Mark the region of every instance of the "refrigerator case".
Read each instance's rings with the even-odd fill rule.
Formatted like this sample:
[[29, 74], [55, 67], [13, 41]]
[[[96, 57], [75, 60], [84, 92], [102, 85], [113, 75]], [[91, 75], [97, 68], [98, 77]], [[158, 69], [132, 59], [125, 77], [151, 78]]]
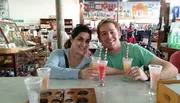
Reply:
[[175, 22], [177, 23], [172, 23], [170, 32], [168, 36], [168, 46], [175, 49], [180, 49], [180, 22]]

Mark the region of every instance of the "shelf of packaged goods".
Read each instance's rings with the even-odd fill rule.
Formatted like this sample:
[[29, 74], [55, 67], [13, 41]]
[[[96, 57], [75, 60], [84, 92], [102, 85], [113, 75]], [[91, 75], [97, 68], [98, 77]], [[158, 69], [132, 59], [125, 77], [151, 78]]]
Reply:
[[41, 54], [38, 53], [42, 53], [38, 51], [44, 50], [43, 48], [47, 46], [43, 45], [40, 45], [42, 46], [25, 47], [20, 49], [21, 50], [17, 53], [7, 53], [9, 54], [5, 53], [0, 53], [0, 56], [12, 56], [12, 63], [7, 65], [4, 65], [0, 67], [0, 70], [5, 70], [10, 69], [14, 70], [15, 77], [16, 75], [17, 77], [17, 73], [18, 69], [22, 67], [22, 66], [27, 64], [31, 62], [31, 63], [35, 63], [37, 61], [36, 57], [39, 56], [46, 57], [45, 52]]
[[0, 70], [9, 70], [9, 69], [13, 70], [13, 68], [11, 67], [0, 67]]
[[16, 63], [16, 68], [19, 68], [25, 64], [27, 64], [31, 62], [34, 62], [35, 60], [36, 59], [31, 59], [27, 60], [26, 58], [26, 61], [23, 60], [19, 62], [19, 60], [17, 64]]
[[48, 24], [53, 21], [57, 21], [56, 20], [55, 18], [41, 18], [40, 20], [40, 24]]

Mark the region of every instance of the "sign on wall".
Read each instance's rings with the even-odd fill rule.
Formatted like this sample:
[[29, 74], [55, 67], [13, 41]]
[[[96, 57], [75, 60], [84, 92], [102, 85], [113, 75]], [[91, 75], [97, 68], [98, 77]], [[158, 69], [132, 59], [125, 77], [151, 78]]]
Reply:
[[95, 19], [112, 18], [116, 19], [115, 18], [117, 12], [118, 10], [120, 19], [145, 19], [149, 18], [154, 19], [159, 19], [160, 11], [160, 2], [140, 2], [142, 3], [136, 2], [122, 2], [119, 4], [119, 8], [117, 8], [117, 2], [85, 2], [84, 5], [84, 18], [87, 19], [92, 19], [97, 18]]
[[9, 16], [9, 11], [8, 0], [0, 0], [0, 18], [8, 18]]

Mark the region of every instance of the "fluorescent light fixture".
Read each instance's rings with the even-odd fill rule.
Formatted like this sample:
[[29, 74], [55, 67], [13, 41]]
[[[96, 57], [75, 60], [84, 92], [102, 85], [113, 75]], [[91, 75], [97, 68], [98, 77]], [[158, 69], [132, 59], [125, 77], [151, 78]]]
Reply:
[[127, 2], [129, 0], [122, 0], [122, 2]]

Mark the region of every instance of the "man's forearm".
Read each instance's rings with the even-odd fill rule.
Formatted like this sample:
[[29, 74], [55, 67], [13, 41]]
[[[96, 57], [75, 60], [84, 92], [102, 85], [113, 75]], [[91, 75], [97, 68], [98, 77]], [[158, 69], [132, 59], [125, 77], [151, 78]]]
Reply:
[[178, 70], [177, 69], [174, 65], [167, 61], [161, 59], [156, 56], [154, 56], [150, 63], [151, 64], [155, 64], [164, 66], [163, 67], [163, 68], [161, 72], [160, 79], [170, 79], [174, 77], [178, 74]]
[[176, 67], [170, 63], [167, 63], [163, 65], [163, 67], [160, 77], [160, 79], [170, 79], [174, 77], [178, 74], [178, 71]]
[[124, 73], [123, 70], [117, 69], [118, 68], [107, 67], [107, 71], [106, 74], [108, 75], [112, 75], [123, 74]]

